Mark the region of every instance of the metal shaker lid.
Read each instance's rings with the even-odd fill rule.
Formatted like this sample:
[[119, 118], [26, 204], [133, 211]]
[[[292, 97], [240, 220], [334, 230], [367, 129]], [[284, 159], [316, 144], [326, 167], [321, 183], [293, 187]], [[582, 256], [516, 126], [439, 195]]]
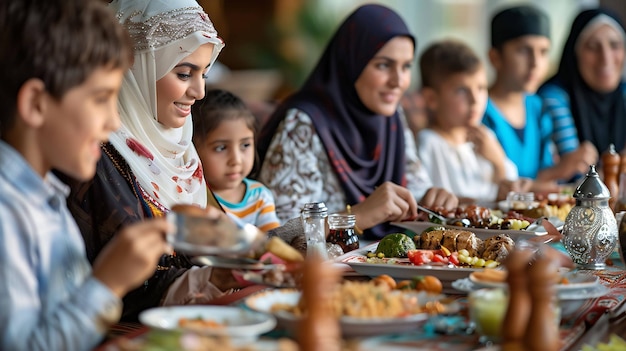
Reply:
[[574, 192], [573, 197], [577, 199], [609, 199], [611, 195], [607, 187], [602, 181], [599, 176], [596, 170], [595, 165], [590, 165], [589, 170], [582, 182], [578, 185]]
[[327, 213], [327, 208], [324, 202], [313, 202], [311, 203], [306, 203], [301, 211], [312, 214], [315, 213], [323, 214]]

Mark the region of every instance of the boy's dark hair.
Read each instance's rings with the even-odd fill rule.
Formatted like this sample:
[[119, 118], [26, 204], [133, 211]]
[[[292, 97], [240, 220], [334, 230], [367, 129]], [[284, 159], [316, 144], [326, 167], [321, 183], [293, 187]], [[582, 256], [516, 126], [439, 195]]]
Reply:
[[481, 63], [480, 59], [469, 46], [460, 41], [456, 40], [448, 39], [431, 44], [423, 53], [420, 58], [419, 64], [422, 81], [422, 87], [436, 88], [439, 83], [452, 75], [462, 73], [474, 73], [481, 67]]
[[218, 128], [223, 121], [229, 120], [244, 119], [248, 128], [252, 129], [255, 138], [259, 127], [257, 119], [239, 97], [228, 91], [219, 89], [207, 90], [204, 98], [192, 105], [192, 114], [194, 130], [193, 137], [195, 141], [204, 141], [208, 133]]
[[17, 93], [28, 79], [37, 78], [44, 82], [46, 91], [54, 98], [60, 100], [67, 91], [83, 83], [93, 71], [101, 67], [126, 69], [132, 64], [133, 56], [132, 43], [125, 29], [119, 24], [114, 15], [102, 0], [1, 0], [0, 5], [0, 64], [0, 105], [4, 107], [0, 117], [0, 136], [4, 135], [15, 123]]
[[502, 10], [494, 15], [491, 22], [491, 46], [496, 49], [500, 50], [502, 45], [508, 41], [527, 35], [538, 35], [550, 38], [550, 21], [548, 16], [545, 12], [538, 8], [530, 5], [520, 5]]

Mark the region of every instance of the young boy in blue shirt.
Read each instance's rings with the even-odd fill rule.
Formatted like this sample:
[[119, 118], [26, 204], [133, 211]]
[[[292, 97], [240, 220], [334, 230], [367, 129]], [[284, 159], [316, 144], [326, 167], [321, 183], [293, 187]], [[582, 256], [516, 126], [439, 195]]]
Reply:
[[489, 52], [489, 58], [496, 73], [495, 80], [489, 90], [489, 99], [483, 122], [494, 131], [507, 155], [516, 165], [520, 176], [538, 180], [534, 186], [545, 184], [545, 190], [554, 190], [555, 182], [569, 179], [580, 171], [580, 160], [573, 158], [563, 158], [557, 164], [553, 155], [552, 130], [552, 123], [545, 111], [541, 98], [534, 94], [546, 75], [549, 63], [550, 37], [549, 18], [544, 12], [532, 6], [523, 5], [505, 9], [493, 16], [491, 26], [491, 48]]
[[5, 0], [0, 3], [0, 65], [0, 101], [4, 109], [0, 117], [0, 297], [0, 350], [90, 350], [99, 343], [108, 327], [118, 320], [121, 312], [121, 297], [152, 274], [157, 261], [167, 248], [163, 237], [170, 227], [164, 220], [154, 220], [127, 227], [111, 241], [91, 268], [86, 258], [83, 240], [77, 227], [66, 206], [67, 187], [51, 173], [53, 167], [78, 180], [86, 180], [94, 175], [96, 163], [100, 156], [100, 146], [120, 124], [117, 112], [117, 96], [125, 70], [131, 65], [132, 50], [128, 36], [101, 0]]

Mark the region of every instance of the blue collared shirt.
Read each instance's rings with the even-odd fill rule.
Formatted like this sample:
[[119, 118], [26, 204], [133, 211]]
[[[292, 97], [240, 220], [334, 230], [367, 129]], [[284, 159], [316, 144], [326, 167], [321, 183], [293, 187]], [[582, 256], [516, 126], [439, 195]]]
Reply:
[[16, 150], [0, 140], [0, 350], [90, 350], [98, 344], [109, 326], [119, 318], [121, 311], [121, 301], [105, 286], [91, 275], [91, 269], [85, 255], [84, 244], [79, 231], [66, 206], [68, 188], [50, 172], [43, 180]]

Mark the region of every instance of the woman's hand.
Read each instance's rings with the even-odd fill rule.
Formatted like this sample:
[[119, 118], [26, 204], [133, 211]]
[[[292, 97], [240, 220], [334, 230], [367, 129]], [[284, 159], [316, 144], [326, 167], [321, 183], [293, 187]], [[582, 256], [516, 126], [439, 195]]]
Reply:
[[400, 221], [416, 217], [417, 215], [417, 203], [411, 192], [406, 188], [390, 182], [384, 182], [381, 186], [377, 187], [372, 194], [359, 204], [352, 206], [352, 212], [356, 217], [358, 227], [362, 229], [367, 229], [379, 224], [392, 221]]
[[449, 211], [455, 210], [458, 205], [459, 199], [455, 195], [441, 188], [430, 188], [421, 199], [420, 204], [428, 208], [443, 208]]

